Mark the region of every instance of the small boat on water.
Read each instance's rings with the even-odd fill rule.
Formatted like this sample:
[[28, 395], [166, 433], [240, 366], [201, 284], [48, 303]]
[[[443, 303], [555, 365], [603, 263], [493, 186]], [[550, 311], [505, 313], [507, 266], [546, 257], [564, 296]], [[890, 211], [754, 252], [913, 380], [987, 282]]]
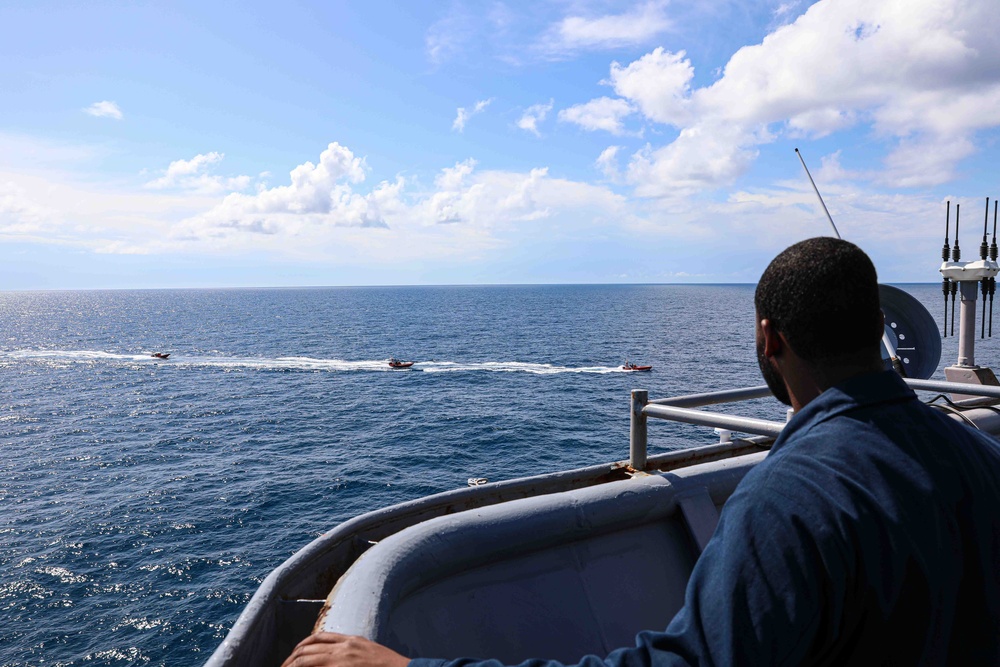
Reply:
[[151, 357], [161, 359], [167, 359], [170, 355], [170, 353], [165, 353], [157, 352], [151, 354]]
[[408, 368], [414, 365], [414, 362], [410, 361], [402, 361], [391, 357], [388, 363], [391, 368]]
[[627, 371], [650, 371], [653, 367], [650, 365], [637, 365], [634, 363], [626, 361], [624, 365], [623, 364], [623, 369]]

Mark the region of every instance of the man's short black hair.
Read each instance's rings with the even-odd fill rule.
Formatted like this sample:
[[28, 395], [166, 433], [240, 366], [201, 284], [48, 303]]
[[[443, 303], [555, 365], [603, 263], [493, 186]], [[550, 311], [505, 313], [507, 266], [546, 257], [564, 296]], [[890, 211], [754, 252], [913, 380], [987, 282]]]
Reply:
[[756, 288], [755, 301], [758, 319], [769, 319], [776, 330], [782, 333], [794, 352], [807, 361], [817, 363], [877, 353], [883, 330], [876, 271], [870, 259], [860, 248], [849, 242], [829, 237], [818, 237], [796, 243], [779, 254], [765, 270]]

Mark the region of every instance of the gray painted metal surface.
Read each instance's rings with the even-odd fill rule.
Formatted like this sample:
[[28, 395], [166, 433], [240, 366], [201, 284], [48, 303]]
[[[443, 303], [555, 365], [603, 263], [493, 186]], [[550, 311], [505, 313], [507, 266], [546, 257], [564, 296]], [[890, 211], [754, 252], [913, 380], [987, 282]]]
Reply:
[[717, 519], [719, 509], [742, 478], [765, 454], [704, 464], [673, 473], [643, 476], [584, 489], [520, 500], [434, 519], [404, 530], [373, 547], [356, 562], [332, 591], [317, 629], [366, 636], [410, 656], [435, 657], [490, 656], [511, 665], [536, 656], [572, 662], [587, 654], [604, 654], [631, 643], [639, 630], [665, 627], [682, 604], [689, 574]]
[[[643, 466], [636, 468], [621, 462], [459, 489], [372, 512], [346, 522], [301, 549], [267, 577], [208, 663], [209, 667], [279, 665], [321, 616], [321, 627], [368, 636], [412, 655], [443, 656], [487, 654], [513, 663], [530, 656], [573, 660], [589, 652], [601, 653], [629, 643], [637, 630], [664, 627], [680, 605], [690, 568], [713, 532], [719, 510], [744, 474], [762, 458], [773, 438], [759, 437], [648, 457], [642, 445]], [[766, 396], [764, 386], [676, 398], [633, 402], [633, 420], [653, 416], [776, 436], [784, 424], [691, 409], [698, 406]], [[918, 380], [908, 381], [913, 389], [1000, 397], [1000, 387]], [[962, 411], [940, 405], [958, 419], [992, 433], [1000, 433], [1000, 416], [996, 408], [978, 407]]]
[[[373, 545], [406, 528], [434, 518], [518, 499], [568, 491], [628, 479], [630, 474], [625, 463], [619, 462], [454, 490], [379, 510], [351, 519], [309, 543], [266, 577], [223, 641], [206, 663], [206, 667], [261, 666], [279, 665], [297, 643], [311, 632], [323, 602], [341, 575]], [[751, 439], [649, 456], [647, 470], [673, 470], [708, 461], [731, 459], [767, 450], [769, 440]]]
[[975, 365], [976, 311], [976, 303], [979, 287], [978, 282], [970, 281], [963, 281], [959, 283], [960, 293], [960, 322], [958, 355], [957, 366], [971, 367]]

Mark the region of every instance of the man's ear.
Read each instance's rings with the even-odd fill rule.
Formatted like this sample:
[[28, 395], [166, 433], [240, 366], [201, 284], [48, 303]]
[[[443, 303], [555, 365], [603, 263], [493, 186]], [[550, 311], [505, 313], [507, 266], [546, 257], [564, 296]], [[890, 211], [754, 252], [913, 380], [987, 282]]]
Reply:
[[776, 329], [768, 318], [760, 321], [761, 332], [764, 343], [763, 353], [766, 358], [770, 358], [780, 354], [784, 347], [785, 343], [783, 338]]

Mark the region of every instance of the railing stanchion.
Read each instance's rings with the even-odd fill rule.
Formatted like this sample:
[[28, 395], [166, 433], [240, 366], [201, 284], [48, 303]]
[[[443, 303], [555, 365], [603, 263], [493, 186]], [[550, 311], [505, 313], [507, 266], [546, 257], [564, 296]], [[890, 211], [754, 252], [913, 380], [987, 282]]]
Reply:
[[631, 393], [630, 445], [630, 455], [629, 466], [635, 470], [644, 470], [647, 462], [647, 418], [643, 411], [648, 402], [648, 390], [633, 389]]

